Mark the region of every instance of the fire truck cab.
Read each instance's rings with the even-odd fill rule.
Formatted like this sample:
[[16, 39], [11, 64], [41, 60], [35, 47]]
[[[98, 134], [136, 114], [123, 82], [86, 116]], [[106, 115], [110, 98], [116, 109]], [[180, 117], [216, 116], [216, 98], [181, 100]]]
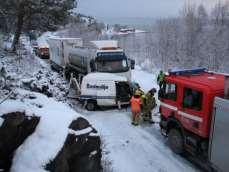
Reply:
[[213, 109], [214, 101], [215, 97], [224, 97], [224, 86], [225, 76], [222, 74], [217, 74], [212, 72], [208, 72], [203, 68], [197, 68], [199, 69], [187, 70], [182, 70], [172, 71], [167, 75], [165, 77], [164, 83], [162, 87], [159, 92], [161, 120], [160, 124], [161, 130], [164, 135], [168, 136], [168, 141], [169, 145], [174, 152], [180, 154], [187, 151], [195, 155], [202, 155], [207, 158], [208, 151], [209, 139], [211, 131], [211, 122], [213, 113]]

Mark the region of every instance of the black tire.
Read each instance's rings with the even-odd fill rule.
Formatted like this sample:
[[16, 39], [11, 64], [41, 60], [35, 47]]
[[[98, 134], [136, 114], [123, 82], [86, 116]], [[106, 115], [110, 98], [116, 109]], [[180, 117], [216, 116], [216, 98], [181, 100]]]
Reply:
[[69, 81], [71, 77], [71, 74], [69, 70], [65, 70], [64, 73], [64, 75], [67, 81]]
[[90, 100], [88, 102], [87, 100], [86, 109], [89, 111], [95, 111], [97, 106], [96, 101]]
[[184, 141], [183, 137], [181, 133], [178, 129], [172, 129], [169, 131], [168, 138], [169, 145], [173, 152], [177, 154], [181, 154], [184, 153]]
[[56, 71], [55, 66], [54, 68], [53, 64], [49, 65], [51, 66], [51, 70]]

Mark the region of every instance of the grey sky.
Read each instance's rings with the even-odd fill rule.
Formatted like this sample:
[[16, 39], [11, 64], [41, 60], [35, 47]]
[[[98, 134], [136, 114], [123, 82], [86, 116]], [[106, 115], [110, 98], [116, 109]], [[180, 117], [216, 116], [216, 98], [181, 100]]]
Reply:
[[[132, 17], [165, 17], [173, 15], [177, 15], [182, 7], [188, 0], [79, 0], [79, 3], [78, 10], [82, 13], [98, 17]], [[193, 2], [198, 4], [203, 3], [207, 8], [211, 8], [218, 0], [190, 0], [188, 1], [193, 3]]]

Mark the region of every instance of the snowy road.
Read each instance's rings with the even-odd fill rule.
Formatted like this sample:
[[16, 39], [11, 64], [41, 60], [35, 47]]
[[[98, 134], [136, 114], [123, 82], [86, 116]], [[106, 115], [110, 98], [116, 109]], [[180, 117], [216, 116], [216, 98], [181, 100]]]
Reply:
[[132, 126], [130, 121], [131, 117], [131, 113], [123, 109], [122, 111], [117, 110], [113, 110], [100, 112], [82, 112], [92, 124], [99, 132], [105, 142], [105, 148], [107, 153], [105, 156], [111, 161], [114, 172], [185, 172], [183, 171], [189, 172], [196, 171], [194, 167], [188, 162], [181, 157], [176, 155], [172, 153], [166, 144], [166, 140], [160, 133], [158, 124], [152, 125], [143, 123], [137, 127]]
[[[193, 165], [181, 157], [172, 153], [168, 146], [165, 138], [160, 134], [160, 130], [158, 124], [151, 125], [149, 124], [141, 123], [141, 125], [137, 127], [131, 125], [131, 114], [129, 109], [115, 110], [100, 111], [94, 112], [90, 112], [78, 108], [76, 110], [86, 117], [99, 132], [101, 135], [105, 145], [105, 157], [111, 161], [113, 170], [115, 172], [185, 172], [192, 172], [197, 171]], [[155, 75], [147, 73], [138, 69], [133, 71], [133, 79], [141, 84], [142, 89], [147, 90], [151, 88], [156, 86], [155, 82]], [[154, 120], [158, 120], [158, 116], [154, 116]]]

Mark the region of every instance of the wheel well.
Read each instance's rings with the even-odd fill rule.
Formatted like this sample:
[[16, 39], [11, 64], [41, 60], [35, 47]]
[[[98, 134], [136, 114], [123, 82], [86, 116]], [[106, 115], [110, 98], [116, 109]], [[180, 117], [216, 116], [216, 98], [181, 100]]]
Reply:
[[92, 111], [96, 110], [97, 108], [97, 101], [93, 99], [88, 99], [87, 101], [86, 99], [84, 106], [87, 110]]
[[91, 102], [95, 104], [96, 106], [97, 104], [97, 100], [93, 99], [89, 99], [85, 102], [89, 103], [87, 102]]
[[178, 129], [184, 137], [184, 130], [180, 122], [172, 116], [170, 118], [169, 116], [167, 127], [166, 133], [168, 134], [171, 129], [174, 128]]

